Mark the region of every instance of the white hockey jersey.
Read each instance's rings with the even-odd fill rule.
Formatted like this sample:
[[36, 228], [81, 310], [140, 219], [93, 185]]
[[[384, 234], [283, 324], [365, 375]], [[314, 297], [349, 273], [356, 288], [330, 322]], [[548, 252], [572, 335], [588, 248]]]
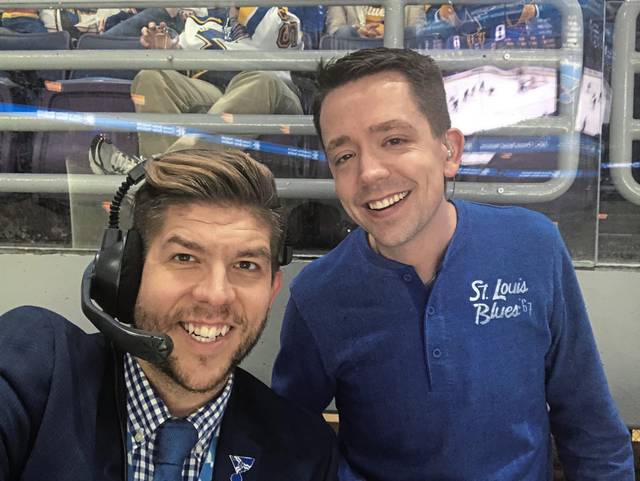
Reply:
[[302, 49], [302, 35], [299, 19], [283, 7], [240, 7], [236, 16], [225, 18], [191, 16], [187, 18], [184, 30], [180, 35], [179, 43], [181, 48], [188, 49], [254, 50]]

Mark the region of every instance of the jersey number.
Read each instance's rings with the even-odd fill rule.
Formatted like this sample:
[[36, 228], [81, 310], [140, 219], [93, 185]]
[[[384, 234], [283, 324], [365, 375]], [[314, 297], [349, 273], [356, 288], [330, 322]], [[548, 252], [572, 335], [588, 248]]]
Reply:
[[286, 8], [278, 8], [278, 14], [281, 21], [281, 25], [278, 31], [278, 36], [276, 42], [277, 47], [282, 49], [289, 48], [295, 48], [298, 43], [298, 24], [291, 19]]
[[286, 22], [281, 25], [278, 32], [278, 36], [276, 41], [277, 47], [282, 49], [289, 48], [295, 48], [298, 43], [298, 27], [297, 23], [291, 22]]

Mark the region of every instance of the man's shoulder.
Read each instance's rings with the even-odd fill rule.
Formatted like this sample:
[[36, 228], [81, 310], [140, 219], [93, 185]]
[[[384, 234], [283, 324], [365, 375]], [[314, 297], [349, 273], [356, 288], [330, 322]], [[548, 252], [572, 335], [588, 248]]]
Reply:
[[[0, 316], [0, 332], [4, 333], [19, 334], [23, 332], [32, 333], [37, 332], [41, 334], [48, 331], [52, 334], [58, 332], [63, 333], [76, 331], [83, 332], [62, 316], [52, 311], [42, 307], [32, 306], [21, 306], [10, 310]], [[41, 335], [36, 337], [42, 337]]]
[[456, 201], [456, 207], [463, 212], [474, 229], [488, 231], [492, 229], [508, 229], [511, 231], [523, 231], [541, 234], [547, 233], [550, 234], [557, 232], [557, 228], [553, 222], [543, 214], [523, 207], [506, 205], [497, 205], [466, 201]]
[[343, 278], [345, 273], [357, 267], [357, 259], [359, 252], [358, 244], [359, 240], [359, 229], [350, 234], [344, 239], [333, 249], [319, 258], [314, 260], [303, 268], [303, 270], [297, 275], [292, 284], [292, 291], [297, 289], [304, 290], [311, 288], [317, 288], [323, 285], [335, 285], [335, 282]]
[[8, 351], [16, 350], [32, 356], [53, 356], [56, 351], [56, 345], [65, 345], [69, 347], [63, 351], [72, 356], [75, 351], [89, 350], [98, 345], [104, 345], [103, 337], [88, 334], [59, 314], [45, 308], [33, 306], [20, 306], [0, 315], [0, 344], [5, 345]]
[[[270, 388], [245, 370], [237, 367], [235, 375], [234, 387], [237, 405], [242, 409], [243, 413], [253, 419], [251, 429], [263, 433], [273, 444], [274, 449], [279, 442], [302, 452], [307, 452], [308, 448], [329, 447], [334, 441], [334, 435], [331, 429], [320, 415], [309, 412], [276, 393]], [[295, 444], [291, 444], [291, 440], [295, 440]]]

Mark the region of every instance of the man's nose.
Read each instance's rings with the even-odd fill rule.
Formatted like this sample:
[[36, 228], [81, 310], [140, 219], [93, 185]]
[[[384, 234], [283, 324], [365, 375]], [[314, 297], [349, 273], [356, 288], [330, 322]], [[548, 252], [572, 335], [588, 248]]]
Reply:
[[370, 185], [388, 177], [389, 175], [389, 171], [384, 161], [373, 152], [362, 151], [360, 158], [360, 164], [359, 180], [364, 185]]
[[204, 270], [200, 278], [195, 284], [193, 290], [193, 296], [196, 301], [205, 303], [214, 306], [219, 306], [228, 304], [235, 299], [235, 291], [232, 283], [230, 282], [227, 271], [221, 264], [220, 266], [214, 266]]

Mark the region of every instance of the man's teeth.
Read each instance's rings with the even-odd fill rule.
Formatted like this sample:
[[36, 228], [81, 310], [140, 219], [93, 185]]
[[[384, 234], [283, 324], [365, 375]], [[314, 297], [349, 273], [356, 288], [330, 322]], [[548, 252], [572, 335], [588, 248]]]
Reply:
[[198, 325], [191, 323], [183, 323], [182, 326], [193, 338], [201, 342], [211, 342], [217, 339], [217, 338], [225, 336], [230, 330], [230, 326], [226, 325], [218, 326], [212, 326]]
[[404, 198], [408, 195], [408, 191], [398, 193], [377, 201], [371, 202], [368, 203], [368, 207], [373, 210], [380, 210], [388, 207], [395, 204]]

